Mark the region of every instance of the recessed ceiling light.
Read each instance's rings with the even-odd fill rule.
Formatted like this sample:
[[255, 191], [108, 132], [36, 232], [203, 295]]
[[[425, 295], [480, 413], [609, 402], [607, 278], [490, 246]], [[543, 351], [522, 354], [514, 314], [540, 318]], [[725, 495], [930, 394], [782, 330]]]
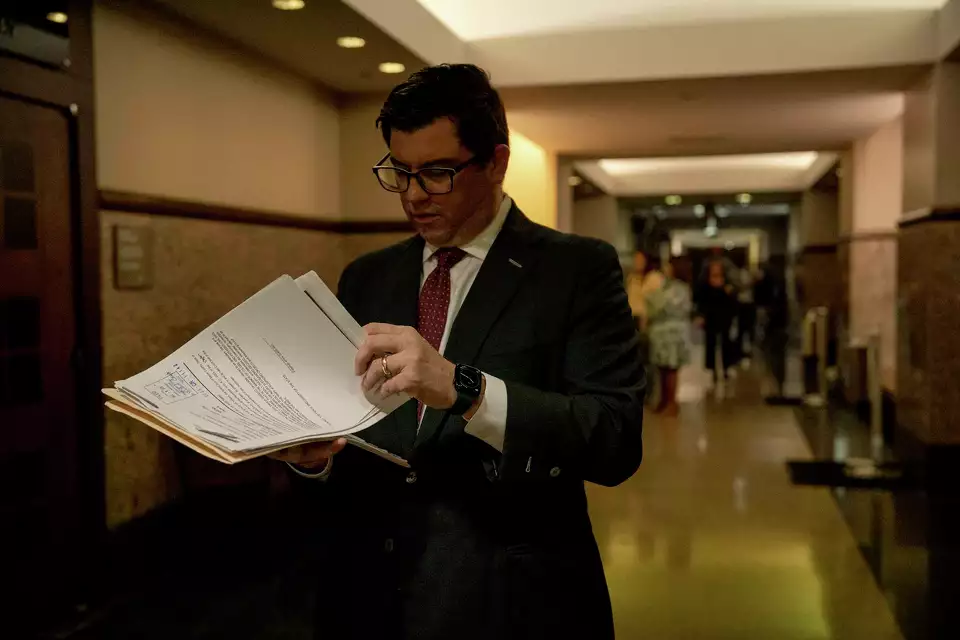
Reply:
[[725, 218], [729, 216], [731, 211], [726, 207], [716, 207], [716, 215], [721, 218]]
[[665, 199], [666, 204], [672, 206], [676, 206], [682, 204], [682, 197], [678, 195], [668, 195]]
[[305, 0], [272, 0], [272, 6], [277, 9], [287, 11], [304, 9], [305, 5]]
[[574, 187], [580, 186], [583, 182], [583, 179], [579, 176], [573, 175], [568, 178], [568, 182], [569, 186]]
[[60, 24], [68, 23], [68, 14], [61, 12], [49, 12], [46, 17], [49, 21]]
[[727, 241], [725, 244], [725, 248], [728, 250], [733, 250], [736, 246], [734, 242], [732, 241]]
[[751, 203], [752, 199], [751, 194], [747, 193], [741, 193], [736, 196], [736, 200], [739, 204], [743, 205], [747, 205]]
[[337, 43], [339, 47], [347, 49], [357, 49], [365, 47], [366, 42], [364, 38], [353, 36], [346, 36], [337, 38]]
[[394, 62], [385, 62], [380, 64], [378, 68], [382, 73], [389, 74], [397, 74], [405, 72], [405, 67], [402, 63]]
[[701, 218], [705, 215], [706, 210], [704, 205], [699, 204], [694, 206], [694, 213], [696, 217]]

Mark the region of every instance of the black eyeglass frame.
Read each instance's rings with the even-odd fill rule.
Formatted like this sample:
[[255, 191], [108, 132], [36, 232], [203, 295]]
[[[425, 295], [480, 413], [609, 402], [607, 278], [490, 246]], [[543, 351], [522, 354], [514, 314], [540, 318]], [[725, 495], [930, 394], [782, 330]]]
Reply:
[[[388, 153], [371, 169], [383, 189], [392, 193], [403, 193], [408, 190], [412, 179], [416, 179], [422, 189], [430, 195], [444, 195], [453, 191], [455, 177], [469, 166], [483, 164], [482, 160], [475, 156], [453, 167], [426, 167], [417, 171], [412, 171], [398, 167], [383, 164], [389, 159], [390, 154]], [[434, 191], [428, 188], [420, 174], [424, 171], [442, 171], [449, 174], [449, 189], [445, 191]], [[379, 169], [390, 169], [408, 177], [406, 188], [401, 189], [391, 188], [380, 178]]]

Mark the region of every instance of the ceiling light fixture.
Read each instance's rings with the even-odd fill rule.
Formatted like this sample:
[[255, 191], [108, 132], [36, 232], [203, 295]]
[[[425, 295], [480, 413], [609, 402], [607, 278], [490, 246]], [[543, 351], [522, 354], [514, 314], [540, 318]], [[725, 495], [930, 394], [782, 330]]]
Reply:
[[272, 0], [272, 6], [277, 9], [287, 11], [299, 10], [305, 8], [305, 0]]
[[387, 74], [397, 74], [405, 72], [405, 67], [402, 63], [394, 62], [383, 62], [378, 67], [380, 72]]
[[679, 195], [668, 195], [665, 199], [666, 204], [672, 206], [676, 206], [682, 204], [682, 197]]
[[579, 176], [575, 175], [571, 175], [568, 179], [569, 186], [574, 187], [580, 186], [583, 182], [583, 179]]
[[725, 218], [729, 216], [731, 211], [726, 207], [716, 207], [716, 213], [717, 217], [721, 218]]
[[347, 49], [356, 49], [363, 48], [366, 44], [365, 39], [355, 36], [346, 36], [342, 37], [339, 37], [336, 42], [339, 47]]
[[68, 14], [61, 12], [49, 12], [46, 17], [49, 21], [60, 24], [68, 23]]
[[701, 204], [697, 204], [699, 205], [695, 205], [693, 210], [696, 217], [701, 218], [705, 216], [706, 210], [705, 206]]
[[736, 200], [739, 204], [744, 205], [749, 205], [752, 201], [752, 195], [748, 193], [741, 193], [736, 196]]

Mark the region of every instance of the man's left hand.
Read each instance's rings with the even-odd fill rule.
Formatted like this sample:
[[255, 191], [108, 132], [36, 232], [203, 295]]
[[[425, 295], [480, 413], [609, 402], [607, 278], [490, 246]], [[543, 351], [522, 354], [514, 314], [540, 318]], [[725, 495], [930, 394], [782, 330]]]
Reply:
[[[453, 406], [457, 397], [454, 387], [455, 365], [442, 357], [414, 328], [378, 323], [373, 323], [364, 327], [366, 338], [359, 348], [355, 361], [355, 373], [363, 376], [362, 386], [365, 391], [374, 390], [382, 381], [381, 394], [387, 396], [402, 392], [415, 398], [431, 408], [444, 410]], [[390, 378], [385, 379], [381, 359], [385, 355]]]

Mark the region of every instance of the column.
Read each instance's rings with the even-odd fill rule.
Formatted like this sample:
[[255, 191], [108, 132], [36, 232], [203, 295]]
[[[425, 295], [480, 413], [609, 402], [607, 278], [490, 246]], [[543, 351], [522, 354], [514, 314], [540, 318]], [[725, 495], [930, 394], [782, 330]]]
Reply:
[[803, 312], [813, 307], [826, 306], [834, 316], [840, 303], [842, 287], [838, 275], [839, 271], [837, 254], [839, 197], [836, 185], [818, 184], [803, 193], [800, 208], [799, 231], [801, 249], [797, 275], [798, 298]]
[[955, 452], [956, 459], [960, 460], [960, 338], [960, 62], [943, 62], [907, 92], [904, 115], [903, 212], [899, 225], [897, 404], [898, 442], [911, 442], [923, 450], [934, 447]]
[[839, 253], [843, 272], [847, 277], [846, 332], [850, 343], [866, 344], [873, 336], [879, 337], [881, 385], [892, 395], [896, 389], [896, 320], [898, 224], [902, 202], [903, 144], [902, 121], [898, 118], [869, 136], [854, 143], [842, 180], [841, 193], [849, 192], [851, 197], [848, 206], [841, 206], [841, 233]]

